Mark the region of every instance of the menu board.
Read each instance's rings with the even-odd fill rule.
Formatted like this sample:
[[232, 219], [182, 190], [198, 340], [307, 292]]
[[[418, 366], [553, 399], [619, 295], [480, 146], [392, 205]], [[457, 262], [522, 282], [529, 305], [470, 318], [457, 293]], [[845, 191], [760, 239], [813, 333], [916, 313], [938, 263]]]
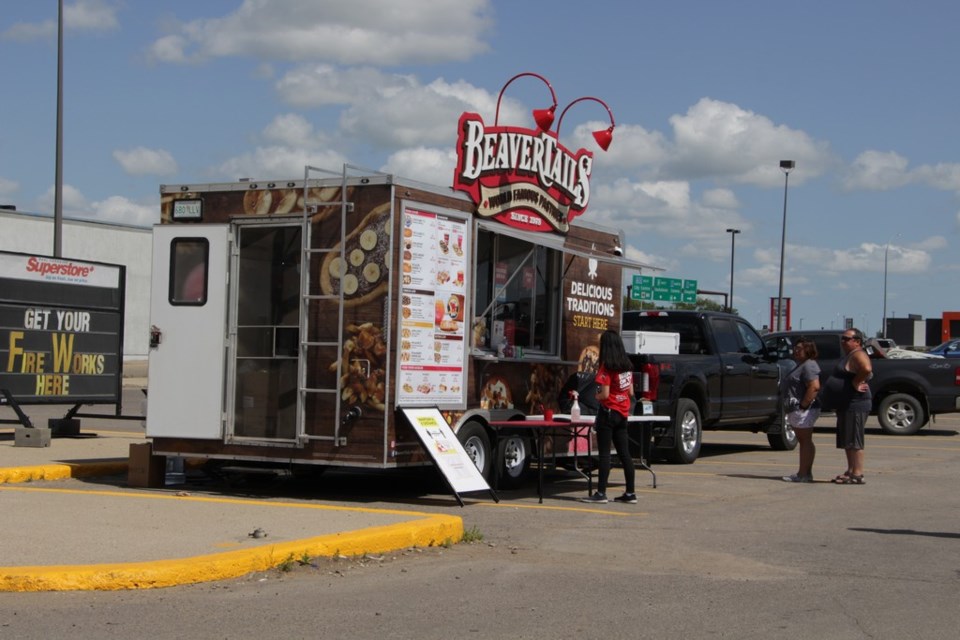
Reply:
[[398, 382], [397, 401], [400, 406], [431, 405], [465, 405], [468, 301], [467, 290], [468, 265], [467, 260], [470, 244], [468, 220], [424, 209], [405, 207], [402, 216], [400, 323], [398, 354]]

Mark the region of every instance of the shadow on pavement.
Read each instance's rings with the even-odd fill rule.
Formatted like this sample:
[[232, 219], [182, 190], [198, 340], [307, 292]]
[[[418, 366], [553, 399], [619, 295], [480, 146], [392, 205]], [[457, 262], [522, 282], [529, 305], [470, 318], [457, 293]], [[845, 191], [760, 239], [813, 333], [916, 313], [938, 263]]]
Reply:
[[909, 529], [883, 529], [850, 527], [850, 531], [866, 532], [883, 534], [923, 536], [956, 539], [960, 539], [960, 533], [942, 532], [934, 532], [920, 531]]
[[[385, 504], [459, 507], [457, 501], [436, 469], [432, 467], [407, 469], [361, 470], [330, 468], [301, 473], [287, 469], [247, 468], [230, 466], [209, 474], [201, 468], [188, 468], [183, 482], [167, 485], [154, 491], [179, 492], [233, 498], [266, 499], [321, 500], [365, 505], [376, 503]], [[85, 484], [109, 488], [129, 489], [126, 475], [110, 475], [75, 479]], [[537, 499], [536, 478], [535, 474], [520, 489], [497, 492], [501, 500]], [[488, 491], [460, 495], [465, 502], [477, 500], [493, 501]]]

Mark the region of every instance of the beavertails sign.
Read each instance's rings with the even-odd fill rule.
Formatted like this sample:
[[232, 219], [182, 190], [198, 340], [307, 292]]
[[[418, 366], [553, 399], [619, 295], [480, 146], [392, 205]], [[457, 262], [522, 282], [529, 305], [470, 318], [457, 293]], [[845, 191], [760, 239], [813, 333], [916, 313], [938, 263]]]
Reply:
[[468, 193], [477, 205], [477, 215], [494, 219], [511, 226], [530, 231], [567, 233], [570, 221], [585, 211], [589, 202], [593, 154], [583, 148], [574, 154], [560, 144], [555, 132], [503, 126], [486, 127], [478, 113], [464, 113], [459, 120], [457, 151], [458, 161], [454, 177], [454, 188]]

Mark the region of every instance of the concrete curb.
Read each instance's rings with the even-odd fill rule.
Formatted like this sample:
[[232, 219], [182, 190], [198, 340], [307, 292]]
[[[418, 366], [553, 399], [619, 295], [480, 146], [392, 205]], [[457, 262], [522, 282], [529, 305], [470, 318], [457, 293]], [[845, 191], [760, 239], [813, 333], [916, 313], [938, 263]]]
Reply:
[[381, 553], [414, 546], [434, 546], [459, 542], [463, 537], [463, 520], [458, 516], [430, 515], [417, 521], [370, 528], [265, 546], [253, 549], [179, 559], [148, 562], [73, 566], [0, 567], [0, 592], [150, 589], [226, 579], [276, 567], [303, 557], [359, 556], [368, 553]]
[[20, 467], [0, 468], [0, 484], [25, 483], [23, 482], [60, 480], [74, 478], [124, 474], [128, 469], [128, 462], [119, 459], [71, 464], [52, 464]]

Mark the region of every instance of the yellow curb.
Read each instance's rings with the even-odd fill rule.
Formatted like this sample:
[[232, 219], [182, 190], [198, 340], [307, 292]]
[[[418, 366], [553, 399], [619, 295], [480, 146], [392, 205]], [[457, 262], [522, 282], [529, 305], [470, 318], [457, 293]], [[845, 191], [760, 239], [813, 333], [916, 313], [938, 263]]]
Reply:
[[128, 472], [128, 462], [117, 460], [112, 461], [94, 462], [86, 462], [79, 464], [54, 464], [20, 467], [0, 468], [0, 484], [50, 480], [58, 480], [81, 477], [88, 477], [102, 475], [114, 475]]
[[369, 553], [381, 553], [414, 546], [435, 546], [462, 541], [464, 524], [458, 516], [434, 515], [415, 521], [334, 534], [265, 546], [254, 549], [205, 555], [189, 558], [136, 563], [58, 566], [0, 567], [0, 591], [19, 592], [50, 591], [147, 589], [235, 578], [253, 572], [269, 569], [303, 557], [357, 556]]

